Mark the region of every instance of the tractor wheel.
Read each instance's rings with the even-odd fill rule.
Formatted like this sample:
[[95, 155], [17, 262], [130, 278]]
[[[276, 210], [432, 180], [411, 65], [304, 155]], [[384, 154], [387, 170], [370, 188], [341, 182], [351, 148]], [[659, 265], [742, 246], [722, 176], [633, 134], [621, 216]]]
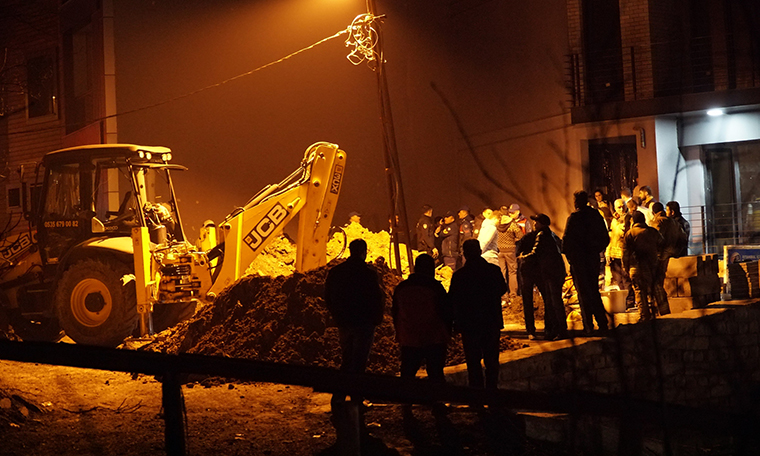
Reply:
[[114, 347], [122, 343], [124, 339], [132, 335], [137, 326], [138, 320], [134, 279], [125, 284], [122, 278], [131, 273], [128, 267], [120, 263], [103, 259], [86, 259], [72, 265], [63, 275], [58, 285], [55, 301], [59, 321], [66, 334], [77, 343], [102, 346]]
[[185, 303], [159, 304], [153, 305], [153, 328], [155, 332], [160, 332], [177, 324], [182, 321], [186, 320], [193, 316], [196, 310], [196, 302], [193, 301]]

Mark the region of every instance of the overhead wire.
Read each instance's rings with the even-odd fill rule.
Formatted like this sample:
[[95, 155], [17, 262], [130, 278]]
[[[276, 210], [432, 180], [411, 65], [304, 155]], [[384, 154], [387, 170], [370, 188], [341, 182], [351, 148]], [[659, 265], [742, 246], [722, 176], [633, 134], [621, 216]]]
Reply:
[[[293, 52], [283, 57], [260, 66], [256, 68], [237, 75], [224, 80], [192, 91], [187, 93], [169, 98], [155, 103], [105, 116], [87, 121], [93, 123], [150, 109], [192, 96], [210, 89], [215, 88], [247, 76], [285, 61], [331, 40], [351, 32], [351, 25], [345, 29], [341, 30], [330, 36], [322, 39], [310, 45]], [[5, 133], [5, 136], [40, 133], [40, 132], [59, 129], [71, 126], [73, 127], [79, 124], [67, 124], [63, 125], [57, 124], [53, 126], [42, 128], [33, 128], [25, 130], [10, 132]]]

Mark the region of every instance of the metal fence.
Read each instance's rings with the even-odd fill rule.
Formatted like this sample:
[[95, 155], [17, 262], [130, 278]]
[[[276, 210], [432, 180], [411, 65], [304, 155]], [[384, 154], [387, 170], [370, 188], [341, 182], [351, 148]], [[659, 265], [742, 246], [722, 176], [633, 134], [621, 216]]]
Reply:
[[689, 206], [681, 208], [683, 216], [690, 223], [691, 227], [689, 250], [690, 254], [709, 254], [713, 253], [722, 254], [724, 245], [760, 245], [760, 202], [753, 203], [719, 204], [708, 206]]
[[698, 37], [681, 41], [662, 41], [608, 49], [594, 52], [587, 51], [567, 55], [565, 67], [566, 85], [572, 106], [577, 107], [609, 102], [630, 101], [696, 93], [760, 87], [760, 53], [751, 43], [732, 35]]

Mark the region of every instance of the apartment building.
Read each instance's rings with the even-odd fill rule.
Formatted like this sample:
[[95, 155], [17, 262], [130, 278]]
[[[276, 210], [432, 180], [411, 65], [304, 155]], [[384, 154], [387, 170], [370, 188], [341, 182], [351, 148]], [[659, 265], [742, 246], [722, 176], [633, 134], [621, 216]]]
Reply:
[[585, 177], [588, 188], [599, 188], [610, 195], [618, 195], [621, 187], [651, 186], [660, 202], [679, 201], [692, 225], [692, 251], [722, 253], [722, 245], [760, 243], [760, 52], [760, 4], [754, 1], [692, 0], [567, 0], [569, 51], [566, 80], [571, 96], [572, 123], [587, 170]]

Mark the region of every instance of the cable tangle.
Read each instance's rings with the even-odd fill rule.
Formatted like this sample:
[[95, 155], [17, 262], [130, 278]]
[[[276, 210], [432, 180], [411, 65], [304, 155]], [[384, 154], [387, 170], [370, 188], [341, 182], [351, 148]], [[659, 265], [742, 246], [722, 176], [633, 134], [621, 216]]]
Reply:
[[379, 54], [377, 50], [378, 40], [378, 34], [373, 25], [376, 20], [381, 18], [370, 13], [366, 13], [357, 16], [352, 22], [347, 29], [349, 37], [345, 41], [346, 47], [353, 47], [347, 58], [353, 65], [358, 65], [366, 61], [371, 68], [375, 68], [379, 59]]

